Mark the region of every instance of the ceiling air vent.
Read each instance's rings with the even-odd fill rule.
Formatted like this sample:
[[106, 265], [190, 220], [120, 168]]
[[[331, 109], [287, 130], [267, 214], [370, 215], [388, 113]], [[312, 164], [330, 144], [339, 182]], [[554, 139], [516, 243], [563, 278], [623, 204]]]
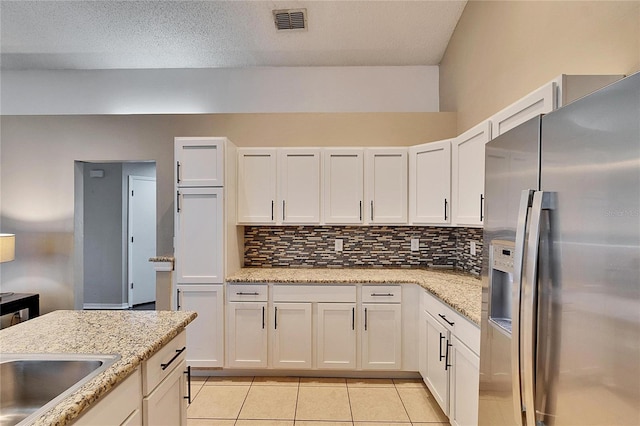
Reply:
[[277, 30], [307, 30], [307, 22], [306, 9], [287, 9], [285, 10], [274, 10], [273, 13], [275, 25]]

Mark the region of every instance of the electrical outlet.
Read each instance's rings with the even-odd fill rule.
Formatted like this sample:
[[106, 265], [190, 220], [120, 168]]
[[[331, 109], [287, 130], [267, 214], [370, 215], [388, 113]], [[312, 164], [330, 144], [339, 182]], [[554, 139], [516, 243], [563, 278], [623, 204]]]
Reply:
[[336, 252], [340, 252], [343, 251], [343, 239], [335, 239], [335, 250]]
[[411, 241], [411, 251], [419, 251], [419, 239], [416, 238], [412, 238]]
[[473, 256], [477, 255], [476, 254], [476, 243], [475, 241], [471, 241], [470, 244], [470, 254]]

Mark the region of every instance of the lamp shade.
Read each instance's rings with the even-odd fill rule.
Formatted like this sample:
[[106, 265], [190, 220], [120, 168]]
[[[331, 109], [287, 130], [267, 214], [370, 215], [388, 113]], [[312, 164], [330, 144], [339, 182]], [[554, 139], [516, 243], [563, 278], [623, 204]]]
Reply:
[[15, 234], [0, 234], [0, 262], [6, 262], [13, 261], [15, 257]]

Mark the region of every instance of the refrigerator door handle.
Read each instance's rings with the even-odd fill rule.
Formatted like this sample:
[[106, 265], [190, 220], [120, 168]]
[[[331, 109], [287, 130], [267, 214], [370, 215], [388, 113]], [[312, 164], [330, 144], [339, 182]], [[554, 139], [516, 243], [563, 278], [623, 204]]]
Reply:
[[521, 353], [521, 322], [520, 318], [522, 309], [522, 282], [524, 262], [524, 255], [529, 208], [531, 207], [533, 198], [534, 190], [522, 190], [518, 213], [514, 259], [514, 272], [512, 296], [512, 325], [511, 348], [512, 372], [512, 387], [515, 419], [522, 419], [524, 410], [523, 407], [523, 399], [521, 383], [522, 376]]
[[526, 426], [536, 426], [535, 397], [535, 380], [537, 309], [537, 288], [538, 260], [542, 211], [551, 209], [551, 192], [536, 191], [533, 196], [531, 215], [527, 245], [527, 256], [523, 278], [522, 296], [523, 300], [522, 323], [522, 336], [524, 384], [523, 386]]

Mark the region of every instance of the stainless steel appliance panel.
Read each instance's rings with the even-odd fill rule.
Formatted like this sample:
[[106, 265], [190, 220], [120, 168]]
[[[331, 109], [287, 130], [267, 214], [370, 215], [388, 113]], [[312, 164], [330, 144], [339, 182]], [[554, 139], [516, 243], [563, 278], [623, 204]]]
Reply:
[[563, 425], [640, 425], [640, 74], [636, 74], [543, 117], [542, 122], [541, 188], [549, 197], [550, 203], [541, 215], [540, 258], [528, 261], [537, 263], [537, 318], [535, 382], [536, 420], [548, 426]]
[[[497, 321], [488, 321], [492, 310], [492, 299], [505, 301], [504, 297], [492, 296], [492, 289], [500, 289], [504, 296], [504, 283], [508, 282], [514, 286], [513, 273], [497, 266], [496, 273], [491, 265], [493, 261], [492, 250], [499, 245], [515, 245], [519, 202], [523, 190], [537, 190], [539, 186], [539, 145], [541, 121], [539, 116], [489, 142], [485, 148], [485, 208], [482, 280], [483, 284], [481, 323], [479, 425], [512, 425], [520, 423], [520, 419], [516, 419], [514, 406], [520, 404], [518, 396], [514, 397], [513, 367], [518, 368], [518, 364], [512, 364], [512, 354], [513, 344], [511, 334], [506, 327], [501, 327]], [[517, 301], [509, 307], [509, 313], [519, 305]], [[499, 281], [492, 285], [490, 278]], [[511, 292], [520, 290], [512, 287]]]

